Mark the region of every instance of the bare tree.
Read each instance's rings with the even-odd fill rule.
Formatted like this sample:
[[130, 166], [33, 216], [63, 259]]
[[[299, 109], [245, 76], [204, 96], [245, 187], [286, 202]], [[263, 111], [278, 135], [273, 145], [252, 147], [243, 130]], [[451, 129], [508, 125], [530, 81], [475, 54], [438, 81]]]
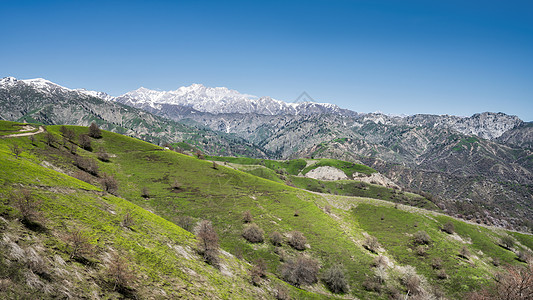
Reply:
[[252, 282], [255, 285], [259, 285], [262, 278], [266, 276], [267, 266], [265, 260], [262, 258], [258, 258], [255, 262], [253, 266], [250, 270], [250, 274]]
[[275, 246], [281, 246], [281, 245], [283, 241], [283, 237], [279, 232], [275, 231], [271, 233], [270, 238], [271, 243]]
[[251, 223], [253, 221], [253, 217], [250, 211], [248, 210], [244, 212], [243, 211], [243, 216], [242, 218], [244, 223]]
[[443, 231], [449, 234], [453, 234], [455, 231], [454, 224], [451, 222], [447, 222], [447, 224], [446, 222], [442, 228], [442, 232]]
[[14, 143], [10, 145], [10, 149], [13, 154], [14, 155], [16, 159], [18, 159], [20, 154], [23, 152], [23, 148], [16, 143]]
[[134, 285], [136, 280], [136, 276], [134, 272], [126, 259], [123, 258], [123, 256], [117, 253], [113, 253], [109, 264], [107, 268], [107, 273], [113, 285], [113, 290], [121, 292], [129, 288]]
[[105, 174], [102, 176], [101, 182], [103, 189], [107, 192], [111, 194], [116, 195], [118, 191], [118, 182], [113, 175]]
[[363, 243], [363, 247], [370, 251], [374, 253], [377, 253], [378, 249], [379, 249], [380, 245], [376, 237], [372, 236], [368, 236]]
[[88, 151], [92, 151], [92, 144], [91, 140], [87, 134], [80, 134], [78, 140], [80, 147]]
[[242, 236], [247, 240], [252, 243], [262, 243], [264, 240], [264, 231], [257, 225], [253, 223], [248, 225], [243, 229]]
[[218, 265], [219, 239], [217, 234], [213, 227], [211, 222], [207, 220], [201, 221], [196, 230], [196, 232], [198, 239], [198, 251], [203, 257], [205, 261], [212, 265]]
[[14, 202], [14, 206], [18, 209], [22, 217], [22, 220], [26, 222], [34, 222], [41, 221], [42, 217], [41, 206], [41, 201], [35, 198], [32, 194], [30, 190], [26, 189], [22, 189], [20, 191], [13, 193], [12, 198]]
[[89, 127], [89, 131], [88, 135], [93, 138], [101, 138], [102, 136], [101, 131], [98, 126], [95, 122], [92, 122], [90, 126]]
[[306, 247], [307, 240], [306, 239], [302, 232], [297, 231], [293, 231], [288, 241], [289, 245], [295, 249], [298, 250], [304, 250]]
[[329, 289], [334, 293], [344, 293], [348, 292], [348, 283], [345, 277], [345, 273], [341, 265], [334, 265], [325, 271], [323, 275], [322, 274], [322, 279]]
[[56, 140], [55, 136], [51, 133], [47, 131], [45, 135], [45, 141], [48, 146], [52, 147], [56, 141]]
[[467, 298], [470, 300], [528, 300], [533, 299], [533, 264], [530, 263], [528, 266], [507, 266], [504, 271], [498, 274], [495, 279], [495, 284], [480, 291], [471, 293]]
[[301, 255], [296, 258], [290, 260], [286, 263], [282, 265], [281, 274], [284, 280], [296, 286], [299, 286], [303, 284], [312, 284], [317, 282], [318, 278], [317, 278], [319, 267], [318, 262], [312, 258]]
[[74, 164], [80, 169], [86, 172], [95, 176], [97, 176], [99, 168], [95, 160], [91, 158], [87, 157], [76, 156], [74, 159]]
[[35, 146], [36, 145], [35, 143], [36, 139], [35, 141], [35, 135], [31, 135], [28, 137], [31, 143], [31, 144]]
[[70, 259], [87, 259], [92, 252], [93, 251], [93, 247], [85, 233], [79, 230], [71, 232], [66, 236], [66, 241], [69, 247], [70, 255]]

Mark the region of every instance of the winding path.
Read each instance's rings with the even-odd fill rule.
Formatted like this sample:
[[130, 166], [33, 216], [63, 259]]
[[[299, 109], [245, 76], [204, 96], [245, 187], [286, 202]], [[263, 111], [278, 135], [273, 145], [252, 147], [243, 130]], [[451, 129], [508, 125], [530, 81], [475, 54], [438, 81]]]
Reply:
[[12, 134], [8, 135], [0, 136], [0, 138], [4, 138], [19, 137], [28, 136], [38, 134], [44, 132], [44, 128], [41, 126], [39, 126], [39, 129], [37, 131], [33, 132], [28, 132], [16, 134]]

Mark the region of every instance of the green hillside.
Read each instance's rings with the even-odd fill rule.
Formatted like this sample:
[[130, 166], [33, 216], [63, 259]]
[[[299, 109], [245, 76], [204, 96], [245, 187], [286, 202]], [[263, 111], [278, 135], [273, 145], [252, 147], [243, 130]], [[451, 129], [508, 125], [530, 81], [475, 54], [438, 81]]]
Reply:
[[[0, 139], [1, 247], [0, 263], [4, 266], [0, 279], [15, 282], [15, 287], [4, 292], [8, 297], [44, 294], [54, 297], [69, 294], [117, 298], [121, 296], [207, 298], [275, 298], [279, 290], [287, 289], [293, 298], [300, 299], [355, 296], [364, 299], [388, 298], [392, 295], [435, 295], [456, 298], [492, 282], [492, 273], [502, 269], [491, 262], [496, 258], [503, 264], [526, 265], [518, 259], [531, 251], [532, 236], [465, 223], [434, 212], [371, 198], [313, 193], [286, 185], [279, 175], [295, 176], [307, 166], [299, 161], [272, 162], [282, 173], [263, 163], [269, 180], [227, 167], [221, 162], [215, 163], [163, 149], [154, 145], [104, 130], [100, 139], [91, 138], [91, 152], [80, 148], [72, 152], [72, 142], [80, 144], [79, 138], [63, 139], [61, 126], [47, 126], [47, 130], [55, 136], [56, 141], [51, 143], [46, 133], [36, 135], [33, 143], [26, 137]], [[292, 262], [300, 262], [302, 255], [319, 263], [318, 279], [322, 279], [332, 267], [341, 264], [349, 288], [345, 295], [332, 293], [325, 281], [297, 282], [288, 270]], [[191, 232], [200, 220], [211, 220], [220, 239], [220, 266], [216, 268], [204, 262], [197, 251], [197, 239]], [[117, 289], [109, 274], [114, 252], [130, 261], [128, 268], [135, 276], [124, 289]], [[28, 189], [33, 198], [42, 202], [38, 210], [44, 215], [36, 222], [24, 221], [16, 201]], [[87, 257], [73, 258], [69, 239], [79, 229], [93, 250]], [[260, 257], [266, 262], [268, 276], [253, 285], [248, 270]], [[27, 253], [37, 253], [46, 266], [44, 274], [36, 273], [32, 261], [16, 255], [20, 251], [14, 244]], [[243, 237], [244, 230], [253, 227], [244, 221], [255, 224], [264, 232], [263, 241], [252, 243]], [[413, 245], [413, 237], [419, 231], [426, 231], [431, 241], [426, 245]], [[456, 228], [453, 234], [444, 233], [440, 228], [452, 221]], [[87, 127], [66, 126], [77, 135], [88, 132]], [[498, 245], [508, 237], [514, 242], [509, 251]], [[119, 188], [100, 183], [107, 178], [115, 178]], [[12, 150], [15, 142], [24, 150], [17, 159]], [[459, 250], [466, 248], [472, 256], [457, 259]], [[432, 267], [435, 257], [444, 260], [439, 270]], [[300, 231], [306, 239], [300, 246], [294, 240]], [[97, 170], [81, 163], [85, 158], [97, 166]], [[282, 237], [271, 243], [276, 231]], [[248, 211], [253, 220], [242, 220]], [[418, 278], [418, 285], [413, 287], [411, 278]], [[371, 243], [372, 237], [377, 237], [378, 247]], [[19, 272], [13, 269], [15, 264], [23, 265]], [[369, 184], [368, 193], [378, 194]], [[406, 193], [405, 197], [415, 199], [416, 195]], [[283, 283], [282, 278], [300, 288]], [[36, 278], [35, 284], [28, 284], [30, 278]], [[305, 274], [314, 273], [313, 266]]]

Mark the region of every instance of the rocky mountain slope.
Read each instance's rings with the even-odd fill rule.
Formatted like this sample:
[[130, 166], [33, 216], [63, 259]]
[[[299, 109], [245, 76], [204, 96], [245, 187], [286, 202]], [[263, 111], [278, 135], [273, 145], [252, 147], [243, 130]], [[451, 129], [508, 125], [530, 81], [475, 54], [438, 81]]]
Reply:
[[39, 122], [43, 124], [67, 124], [88, 126], [92, 121], [98, 123], [102, 128], [140, 138], [158, 144], [186, 141], [208, 151], [219, 152], [226, 152], [226, 154], [265, 157], [265, 153], [254, 145], [239, 138], [210, 130], [204, 126], [192, 127], [163, 118], [159, 117], [148, 112], [112, 101], [108, 95], [102, 93], [83, 90], [75, 90], [69, 89], [43, 79], [20, 80], [10, 77], [0, 80], [0, 119], [6, 120]]

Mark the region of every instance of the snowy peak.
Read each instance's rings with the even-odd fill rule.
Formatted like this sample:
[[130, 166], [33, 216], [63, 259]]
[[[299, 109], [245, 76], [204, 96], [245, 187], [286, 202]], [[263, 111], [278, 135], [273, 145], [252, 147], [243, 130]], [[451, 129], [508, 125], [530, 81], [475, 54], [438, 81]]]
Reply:
[[294, 114], [303, 114], [326, 113], [336, 112], [340, 110], [336, 105], [329, 104], [309, 103], [288, 103], [268, 97], [263, 97], [259, 98], [253, 95], [245, 94], [223, 87], [207, 87], [201, 84], [191, 84], [193, 85], [181, 87], [176, 90], [170, 91], [156, 91], [144, 88], [140, 88], [134, 91], [129, 92], [116, 98], [116, 101], [125, 104], [143, 108], [149, 108], [159, 110], [164, 109], [163, 106], [174, 105], [187, 107], [201, 112], [205, 112], [214, 114], [227, 113], [254, 113], [266, 115]]

